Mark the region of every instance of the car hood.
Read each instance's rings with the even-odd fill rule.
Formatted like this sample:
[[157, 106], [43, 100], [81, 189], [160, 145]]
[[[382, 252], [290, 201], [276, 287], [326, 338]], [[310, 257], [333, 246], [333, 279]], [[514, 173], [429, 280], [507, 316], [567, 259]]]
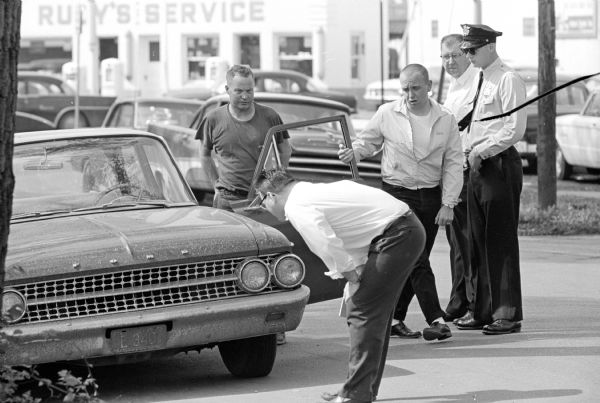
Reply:
[[196, 261], [256, 255], [291, 249], [291, 243], [277, 230], [236, 214], [211, 208], [194, 206], [181, 208], [133, 210], [84, 215], [55, 217], [47, 219], [11, 223], [6, 264], [6, 280], [8, 286], [10, 281], [25, 278], [102, 270], [116, 270], [120, 267], [140, 265], [155, 265], [178, 261]]

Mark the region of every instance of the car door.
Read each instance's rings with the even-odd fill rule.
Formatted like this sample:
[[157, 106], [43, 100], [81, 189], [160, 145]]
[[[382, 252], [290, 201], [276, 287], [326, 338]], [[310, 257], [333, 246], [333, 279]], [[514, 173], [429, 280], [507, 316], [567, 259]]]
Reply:
[[581, 157], [581, 165], [586, 167], [595, 168], [600, 168], [600, 93], [594, 93], [591, 97], [578, 120], [576, 122], [576, 126], [573, 131], [578, 152]]
[[296, 136], [306, 137], [306, 133], [310, 133], [314, 136], [323, 136], [330, 139], [332, 127], [339, 129], [339, 141], [329, 147], [331, 152], [324, 152], [323, 147], [328, 142], [317, 142], [314, 155], [310, 155], [304, 146], [302, 153], [295, 155], [293, 150], [291, 158], [294, 162], [294, 166], [288, 170], [299, 180], [314, 182], [328, 182], [345, 179], [361, 181], [355, 161], [349, 165], [342, 163], [337, 156], [337, 150], [341, 144], [348, 148], [352, 147], [346, 114], [334, 116], [275, 126], [269, 130], [257, 166], [249, 193], [248, 199], [239, 202], [232, 206], [235, 212], [276, 228], [284, 234], [294, 245], [293, 251], [302, 258], [306, 266], [306, 273], [304, 283], [310, 288], [311, 292], [309, 303], [317, 302], [341, 297], [345, 281], [333, 280], [323, 274], [327, 269], [321, 259], [311, 252], [299, 233], [294, 229], [288, 221], [280, 222], [265, 210], [259, 207], [260, 199], [257, 195], [255, 186], [262, 169], [280, 168], [281, 166], [276, 149], [273, 144], [273, 135], [284, 130], [289, 132], [291, 144]]

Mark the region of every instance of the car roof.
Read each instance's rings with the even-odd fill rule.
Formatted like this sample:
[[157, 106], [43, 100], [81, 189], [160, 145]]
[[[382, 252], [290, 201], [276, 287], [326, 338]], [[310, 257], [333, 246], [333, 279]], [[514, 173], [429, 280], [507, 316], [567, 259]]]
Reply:
[[114, 103], [124, 103], [128, 102], [141, 103], [168, 103], [194, 105], [202, 106], [205, 102], [205, 101], [186, 98], [170, 97], [119, 97]]
[[14, 138], [14, 145], [39, 142], [80, 138], [115, 137], [116, 136], [135, 136], [152, 137], [161, 140], [162, 138], [157, 135], [143, 131], [123, 128], [82, 128], [78, 129], [48, 130], [40, 131], [15, 133]]
[[[316, 106], [331, 107], [331, 108], [342, 109], [348, 113], [352, 112], [349, 106], [340, 102], [328, 99], [294, 94], [286, 93], [279, 93], [257, 92], [254, 95], [254, 99], [257, 103], [266, 102], [275, 102], [304, 103]], [[215, 102], [221, 103], [228, 102], [229, 98], [228, 94], [220, 94], [207, 99], [206, 103]]]
[[262, 76], [270, 75], [277, 76], [275, 75], [284, 76], [292, 76], [299, 77], [307, 79], [311, 79], [311, 77], [305, 74], [292, 70], [287, 70], [284, 69], [280, 70], [253, 70], [254, 77], [264, 75]]

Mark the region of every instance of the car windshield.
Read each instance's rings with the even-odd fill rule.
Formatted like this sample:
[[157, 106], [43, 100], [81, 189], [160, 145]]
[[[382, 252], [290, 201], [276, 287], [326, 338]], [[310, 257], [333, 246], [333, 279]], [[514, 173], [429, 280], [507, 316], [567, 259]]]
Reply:
[[307, 87], [310, 91], [317, 92], [322, 91], [326, 91], [328, 90], [328, 86], [322, 81], [316, 78], [309, 78], [307, 81]]
[[137, 126], [146, 126], [151, 123], [176, 125], [188, 127], [190, 124], [198, 108], [198, 104], [172, 103], [166, 103], [162, 104], [156, 103], [140, 103], [137, 110]]
[[186, 203], [194, 203], [172, 160], [163, 144], [155, 139], [137, 136], [117, 136], [113, 137], [68, 139], [17, 145], [14, 150], [13, 167], [15, 178], [15, 187], [13, 197], [13, 219], [19, 216], [51, 214], [55, 212], [70, 212], [75, 210], [112, 207], [146, 205], [156, 202], [161, 204]]

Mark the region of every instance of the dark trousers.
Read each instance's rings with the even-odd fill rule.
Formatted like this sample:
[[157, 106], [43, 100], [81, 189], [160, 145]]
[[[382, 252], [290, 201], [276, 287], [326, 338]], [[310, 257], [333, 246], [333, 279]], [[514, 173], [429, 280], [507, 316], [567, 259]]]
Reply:
[[350, 348], [348, 376], [338, 395], [358, 400], [371, 402], [377, 396], [385, 365], [391, 326], [393, 307], [403, 286], [406, 282], [424, 246], [425, 234], [421, 224], [414, 214], [409, 213], [388, 226], [381, 236], [376, 237], [371, 244], [368, 259], [361, 276], [361, 280], [355, 293], [346, 303], [347, 321], [350, 337]]
[[474, 311], [474, 285], [472, 281], [472, 276], [469, 263], [470, 259], [469, 252], [469, 237], [467, 199], [467, 190], [469, 178], [469, 171], [467, 168], [464, 172], [463, 180], [464, 179], [459, 203], [453, 208], [454, 218], [451, 224], [446, 226], [446, 234], [450, 248], [450, 263], [452, 278], [452, 286], [449, 301], [445, 310], [448, 315], [453, 316], [461, 316], [468, 310]]
[[476, 287], [474, 317], [488, 323], [498, 319], [518, 321], [522, 320], [522, 308], [518, 235], [517, 231], [519, 216], [520, 196], [523, 180], [521, 159], [515, 148], [511, 147], [498, 155], [483, 161], [479, 171], [471, 171], [468, 189], [468, 214], [470, 222], [470, 263], [476, 277], [475, 281]]
[[382, 189], [398, 199], [405, 202], [417, 216], [425, 229], [426, 237], [425, 249], [419, 258], [410, 277], [410, 281], [406, 283], [398, 300], [394, 313], [394, 318], [401, 321], [405, 320], [408, 308], [414, 295], [416, 295], [421, 309], [428, 324], [445, 314], [440, 305], [435, 282], [435, 278], [430, 265], [429, 258], [439, 226], [435, 222], [435, 218], [441, 207], [441, 187], [413, 190], [382, 182]]

